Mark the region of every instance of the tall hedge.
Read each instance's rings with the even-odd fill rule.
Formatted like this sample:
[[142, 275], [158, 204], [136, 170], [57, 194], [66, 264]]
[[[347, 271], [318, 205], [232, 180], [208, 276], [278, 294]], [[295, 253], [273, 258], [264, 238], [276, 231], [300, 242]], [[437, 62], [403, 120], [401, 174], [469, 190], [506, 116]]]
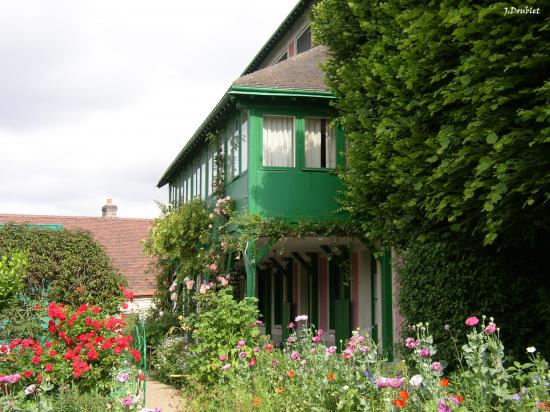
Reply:
[[25, 278], [26, 292], [31, 295], [41, 296], [46, 291], [48, 299], [72, 305], [79, 305], [83, 303], [96, 303], [109, 310], [113, 310], [123, 301], [123, 295], [119, 289], [119, 285], [126, 285], [126, 281], [113, 265], [103, 247], [92, 237], [91, 233], [81, 230], [68, 230], [56, 231], [45, 228], [9, 224], [0, 228], [0, 255], [10, 255], [16, 251], [23, 251], [27, 253], [28, 265]]
[[[501, 336], [507, 350], [517, 357], [524, 355], [526, 346], [535, 346], [543, 353], [550, 357], [550, 349], [547, 344], [550, 331], [550, 257], [542, 248], [524, 247], [509, 250], [508, 254], [499, 253], [491, 248], [479, 249], [473, 244], [449, 239], [445, 242], [412, 243], [407, 249], [400, 267], [400, 310], [409, 324], [429, 321], [443, 359], [453, 359], [454, 347], [444, 326], [448, 324], [453, 332], [464, 330], [466, 316], [494, 316], [496, 324], [501, 328]], [[550, 249], [550, 242], [546, 239], [546, 248]]]
[[550, 214], [548, 210], [550, 198], [550, 22], [547, 9], [539, 8], [539, 14], [505, 14], [505, 7], [537, 6], [534, 1], [510, 2], [389, 0], [385, 1], [321, 0], [314, 10], [314, 34], [320, 43], [329, 45], [331, 57], [325, 68], [328, 82], [338, 97], [335, 103], [349, 143], [348, 167], [341, 175], [346, 185], [346, 207], [360, 222], [369, 237], [405, 243], [412, 237], [422, 238], [440, 229], [480, 239], [486, 244], [504, 244], [550, 230]]

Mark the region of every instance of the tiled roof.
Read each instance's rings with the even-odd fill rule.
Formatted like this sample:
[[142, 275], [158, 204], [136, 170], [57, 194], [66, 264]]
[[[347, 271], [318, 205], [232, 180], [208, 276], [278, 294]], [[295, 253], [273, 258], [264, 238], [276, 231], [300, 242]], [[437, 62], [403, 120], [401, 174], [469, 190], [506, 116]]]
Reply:
[[80, 228], [91, 232], [95, 239], [103, 245], [114, 264], [126, 278], [131, 289], [138, 295], [152, 295], [154, 291], [154, 274], [149, 272], [150, 259], [143, 252], [143, 240], [147, 238], [151, 226], [153, 222], [151, 219], [122, 218], [114, 217], [93, 217], [22, 215], [18, 214], [0, 214], [0, 224], [8, 223], [49, 224], [61, 224], [67, 229]]
[[284, 89], [321, 90], [328, 91], [329, 89], [325, 82], [325, 75], [320, 66], [327, 60], [327, 50], [326, 46], [317, 46], [307, 51], [281, 62], [238, 78], [233, 84], [233, 86], [250, 86], [271, 88]]

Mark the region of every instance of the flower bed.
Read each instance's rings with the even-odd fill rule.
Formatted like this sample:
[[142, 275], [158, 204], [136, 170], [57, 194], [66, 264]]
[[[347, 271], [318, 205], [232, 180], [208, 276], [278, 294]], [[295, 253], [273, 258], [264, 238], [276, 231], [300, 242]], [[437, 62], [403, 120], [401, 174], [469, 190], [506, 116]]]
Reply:
[[19, 338], [0, 344], [0, 410], [55, 410], [55, 402], [64, 402], [64, 397], [78, 396], [82, 395], [93, 400], [95, 410], [135, 409], [141, 406], [144, 375], [138, 370], [141, 353], [133, 344], [132, 336], [123, 334], [122, 328], [125, 324], [125, 314], [110, 316], [105, 314], [99, 306], [90, 306], [84, 304], [74, 310], [63, 305], [51, 302], [46, 308], [36, 308], [41, 314], [44, 321], [44, 333], [41, 339]]
[[[196, 388], [188, 393], [195, 407], [207, 410], [291, 410], [295, 411], [352, 410], [387, 411], [397, 410], [450, 412], [455, 411], [514, 410], [549, 410], [549, 387], [550, 377], [547, 362], [538, 355], [535, 348], [528, 348], [530, 362], [525, 364], [505, 362], [503, 348], [495, 322], [491, 319], [471, 317], [466, 320], [467, 343], [456, 351], [458, 370], [446, 372], [446, 362], [439, 357], [427, 324], [419, 324], [412, 327], [403, 345], [402, 360], [387, 363], [376, 343], [366, 334], [356, 330], [342, 348], [326, 347], [323, 342], [325, 333], [321, 330], [315, 330], [307, 324], [307, 317], [301, 315], [290, 326], [294, 328], [283, 349], [276, 349], [268, 340], [258, 345], [243, 340], [238, 342], [233, 350], [220, 354], [218, 358], [204, 361], [218, 364], [221, 372], [219, 381], [196, 396]], [[454, 332], [449, 330], [450, 338], [454, 340]]]

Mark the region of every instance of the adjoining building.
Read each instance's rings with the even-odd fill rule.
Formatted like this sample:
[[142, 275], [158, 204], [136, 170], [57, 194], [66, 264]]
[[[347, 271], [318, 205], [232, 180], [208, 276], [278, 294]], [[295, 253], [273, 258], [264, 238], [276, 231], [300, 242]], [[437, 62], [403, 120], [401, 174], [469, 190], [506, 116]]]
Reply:
[[[169, 186], [169, 202], [176, 206], [200, 196], [208, 205], [215, 203], [216, 157], [219, 152], [224, 154], [223, 178], [226, 194], [233, 198], [238, 212], [269, 218], [283, 218], [291, 222], [307, 219], [320, 222], [335, 220], [349, 221], [349, 217], [339, 211], [338, 196], [342, 186], [334, 171], [338, 167], [345, 167], [345, 135], [343, 129], [331, 121], [335, 117], [330, 103], [335, 97], [326, 84], [320, 65], [326, 61], [329, 52], [325, 46], [315, 44], [311, 37], [310, 14], [313, 0], [301, 0], [294, 8], [238, 78], [234, 82], [161, 177], [157, 187]], [[335, 343], [347, 338], [356, 327], [366, 329], [389, 350], [399, 333], [398, 316], [394, 296], [391, 251], [376, 250], [374, 245], [366, 246], [360, 238], [345, 236], [286, 238], [283, 256], [273, 249], [265, 238], [250, 239], [247, 245], [245, 278], [242, 287], [247, 296], [257, 296], [266, 330], [276, 342], [284, 339], [288, 333], [287, 325], [296, 315], [306, 314], [314, 325], [327, 331]], [[213, 134], [219, 144], [211, 144]]]
[[153, 219], [127, 218], [117, 217], [117, 207], [109, 198], [102, 208], [102, 217], [66, 216], [38, 215], [12, 214], [0, 214], [0, 225], [9, 223], [33, 225], [43, 227], [48, 227], [53, 230], [74, 229], [81, 229], [91, 232], [95, 240], [103, 246], [114, 265], [126, 279], [128, 283], [128, 288], [134, 292], [134, 302], [129, 309], [136, 311], [145, 309], [150, 306], [155, 289], [155, 274], [151, 273], [150, 258], [143, 252], [143, 241], [148, 237], [150, 228], [153, 223]]

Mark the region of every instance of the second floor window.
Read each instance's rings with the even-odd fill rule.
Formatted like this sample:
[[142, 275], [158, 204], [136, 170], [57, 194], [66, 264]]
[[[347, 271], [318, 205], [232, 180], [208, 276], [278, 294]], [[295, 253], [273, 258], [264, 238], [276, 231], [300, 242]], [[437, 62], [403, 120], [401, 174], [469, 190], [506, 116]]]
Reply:
[[305, 118], [305, 166], [309, 168], [332, 168], [336, 167], [336, 137], [334, 128], [329, 126], [329, 120], [322, 118]]
[[299, 54], [308, 50], [312, 48], [311, 31], [311, 27], [309, 26], [297, 37], [296, 42], [296, 54]]
[[294, 122], [294, 117], [290, 116], [264, 116], [263, 121], [263, 137], [262, 141], [263, 147], [263, 165], [274, 167], [295, 167], [295, 145]]

